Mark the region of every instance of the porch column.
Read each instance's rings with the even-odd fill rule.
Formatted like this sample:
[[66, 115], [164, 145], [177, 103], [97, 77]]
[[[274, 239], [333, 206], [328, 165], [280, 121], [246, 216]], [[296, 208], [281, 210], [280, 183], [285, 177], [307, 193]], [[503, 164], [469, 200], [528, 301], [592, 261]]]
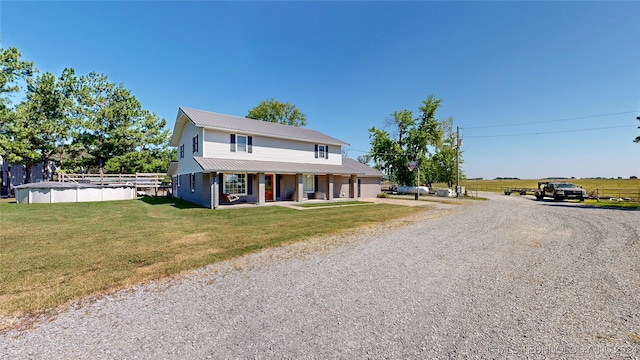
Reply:
[[357, 199], [357, 176], [355, 175], [351, 175], [351, 180], [350, 197], [355, 199], [356, 197]]
[[215, 209], [220, 206], [219, 205], [219, 190], [218, 177], [218, 173], [212, 173], [211, 176], [211, 209]]
[[265, 203], [265, 174], [263, 173], [258, 173], [258, 200], [257, 204], [260, 205], [264, 205]]
[[296, 192], [296, 197], [295, 201], [298, 202], [303, 202], [304, 194], [304, 189], [303, 174], [296, 174], [297, 181]]
[[327, 200], [333, 200], [333, 174], [329, 174], [327, 175], [328, 183], [328, 189]]

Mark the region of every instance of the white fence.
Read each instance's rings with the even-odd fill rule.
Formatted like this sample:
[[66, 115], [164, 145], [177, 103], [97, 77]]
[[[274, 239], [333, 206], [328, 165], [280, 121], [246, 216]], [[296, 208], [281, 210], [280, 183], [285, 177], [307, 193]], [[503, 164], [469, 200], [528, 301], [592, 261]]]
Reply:
[[47, 187], [45, 183], [39, 183], [43, 186], [37, 186], [20, 188], [16, 188], [16, 202], [29, 204], [34, 203], [52, 203], [75, 202], [110, 201], [117, 200], [131, 200], [136, 198], [136, 189], [132, 186], [116, 186], [84, 187], [80, 186], [59, 188]]

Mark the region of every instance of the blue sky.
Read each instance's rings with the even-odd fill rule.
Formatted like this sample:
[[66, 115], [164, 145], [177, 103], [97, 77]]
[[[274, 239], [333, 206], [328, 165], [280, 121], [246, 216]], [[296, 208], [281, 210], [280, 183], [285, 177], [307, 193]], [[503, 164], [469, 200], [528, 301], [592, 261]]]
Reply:
[[[150, 110], [167, 120], [171, 130], [179, 106], [243, 116], [262, 100], [272, 98], [294, 104], [307, 115], [308, 126], [350, 143], [348, 156], [355, 158], [369, 150], [369, 127], [384, 127], [384, 119], [394, 111], [408, 109], [417, 114], [419, 103], [431, 94], [443, 100], [437, 118], [454, 117], [454, 125], [462, 127], [464, 170], [468, 177], [508, 177], [535, 178], [556, 176], [595, 177], [640, 176], [640, 145], [631, 142], [640, 132], [640, 67], [640, 2], [222, 2], [204, 1], [182, 2], [103, 2], [3, 1], [0, 5], [2, 47], [18, 47], [26, 60], [34, 61], [38, 69], [59, 75], [66, 66], [82, 75], [94, 71], [106, 74], [112, 82], [122, 83]], [[533, 123], [525, 125], [493, 127], [488, 126]]]

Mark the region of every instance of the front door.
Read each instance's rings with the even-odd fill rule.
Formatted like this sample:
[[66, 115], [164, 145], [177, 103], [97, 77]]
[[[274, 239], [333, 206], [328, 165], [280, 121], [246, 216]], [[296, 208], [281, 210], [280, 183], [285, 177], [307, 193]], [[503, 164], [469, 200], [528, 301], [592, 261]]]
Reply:
[[265, 174], [265, 200], [268, 201], [272, 201], [274, 200], [273, 179], [273, 175], [269, 174]]

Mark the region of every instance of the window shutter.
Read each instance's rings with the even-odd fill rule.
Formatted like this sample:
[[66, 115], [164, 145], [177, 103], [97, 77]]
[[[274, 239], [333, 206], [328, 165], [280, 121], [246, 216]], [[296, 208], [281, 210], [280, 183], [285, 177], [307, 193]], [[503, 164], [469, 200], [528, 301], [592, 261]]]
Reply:
[[317, 192], [318, 190], [318, 175], [315, 175], [314, 178], [314, 191]]
[[318, 158], [318, 144], [315, 144], [315, 158]]
[[236, 138], [235, 134], [231, 134], [230, 137], [230, 150], [231, 152], [235, 152], [236, 150]]
[[327, 144], [325, 147], [325, 159], [328, 159], [329, 153], [329, 148]]
[[281, 197], [282, 195], [282, 188], [280, 185], [280, 184], [282, 180], [282, 175], [278, 175], [280, 174], [276, 175], [276, 184], [278, 185], [273, 185], [277, 187], [278, 195], [276, 196]]
[[253, 175], [251, 174], [247, 174], [247, 191], [248, 195], [252, 195], [253, 191], [252, 192], [253, 184]]
[[252, 153], [252, 136], [248, 136], [247, 143], [247, 151], [248, 153]]

